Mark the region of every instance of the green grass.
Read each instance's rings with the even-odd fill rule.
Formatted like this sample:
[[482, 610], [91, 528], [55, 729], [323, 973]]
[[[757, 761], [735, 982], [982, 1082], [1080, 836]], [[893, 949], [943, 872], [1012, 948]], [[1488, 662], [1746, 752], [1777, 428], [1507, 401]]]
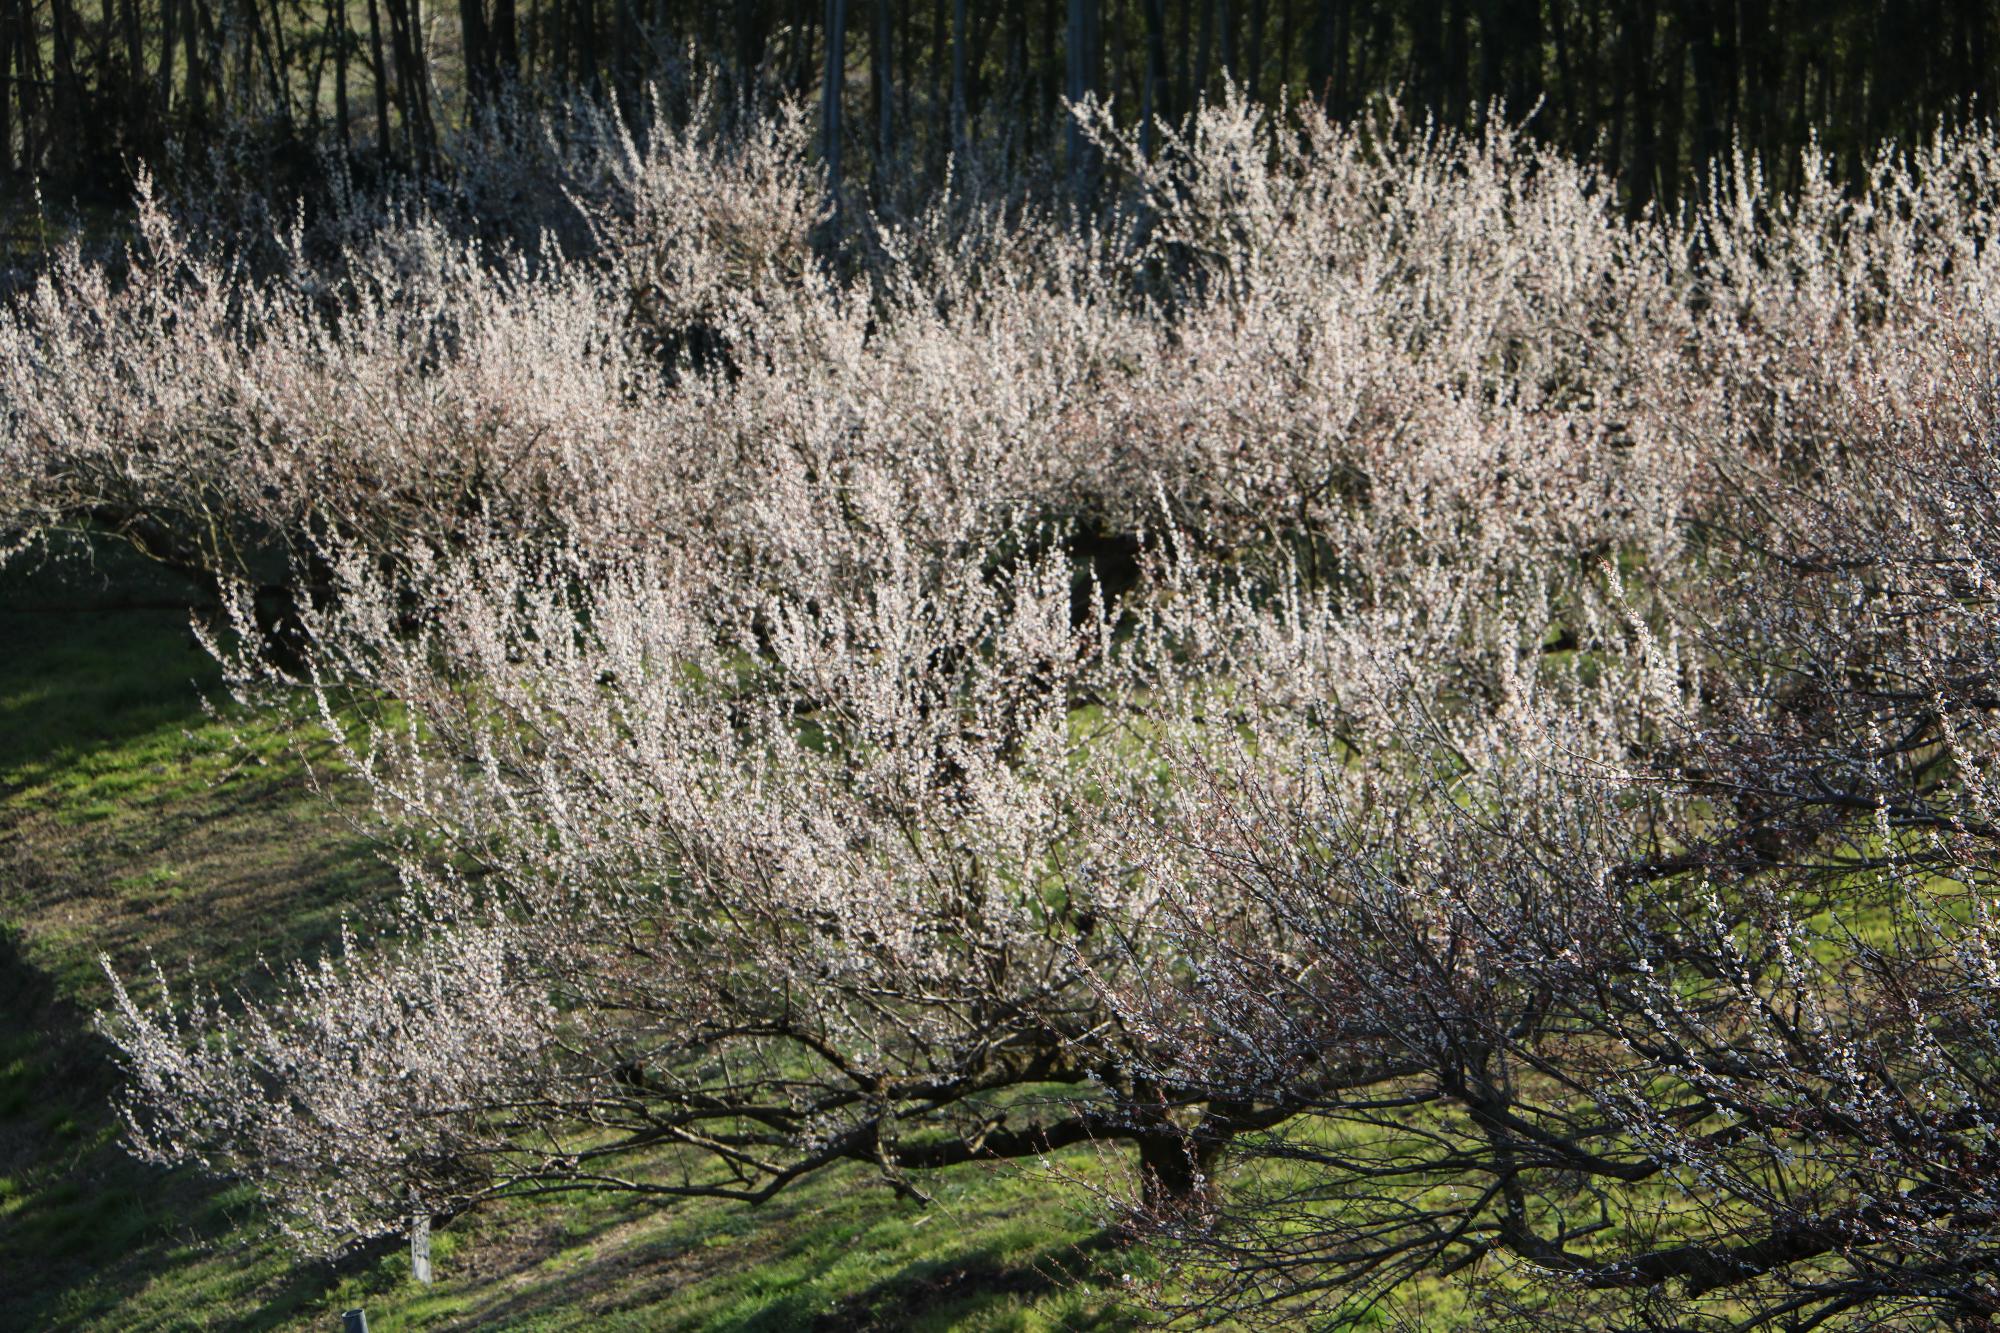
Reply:
[[[410, 1281], [407, 1254], [389, 1246], [333, 1264], [301, 1259], [273, 1238], [250, 1194], [187, 1171], [150, 1168], [121, 1151], [112, 1108], [118, 1076], [88, 1017], [108, 996], [98, 954], [132, 977], [149, 958], [225, 987], [259, 985], [259, 962], [307, 955], [331, 938], [343, 913], [367, 914], [394, 891], [393, 876], [306, 785], [302, 768], [270, 727], [204, 706], [221, 682], [188, 631], [184, 587], [107, 554], [108, 569], [0, 575], [0, 784], [0, 1328], [334, 1330], [341, 1310], [363, 1305], [377, 1333], [442, 1328], [767, 1330], [829, 1328], [1018, 1330], [1122, 1327], [1105, 1289], [1146, 1258], [1112, 1244], [1077, 1193], [1023, 1170], [970, 1166], [927, 1179], [932, 1205], [904, 1203], [859, 1166], [823, 1173], [756, 1209], [714, 1200], [671, 1205], [604, 1193], [508, 1202], [456, 1222], [433, 1239], [438, 1282], [426, 1289]], [[1096, 1160], [1078, 1154], [1063, 1169], [1094, 1173]]]
[[[434, 1238], [435, 1286], [415, 1285], [406, 1254], [391, 1244], [335, 1263], [304, 1261], [276, 1240], [247, 1190], [135, 1162], [120, 1149], [112, 1106], [118, 1077], [88, 1015], [108, 998], [99, 953], [129, 979], [151, 958], [224, 987], [263, 985], [260, 963], [309, 955], [332, 939], [343, 916], [377, 912], [395, 891], [394, 877], [318, 795], [273, 726], [214, 707], [220, 677], [187, 631], [186, 589], [116, 561], [110, 574], [0, 576], [0, 858], [0, 1328], [333, 1330], [343, 1309], [364, 1306], [377, 1333], [422, 1329], [1088, 1329], [1127, 1325], [1109, 1297], [1122, 1275], [1151, 1276], [1149, 1256], [1111, 1241], [1081, 1192], [1028, 1170], [971, 1166], [924, 1179], [931, 1206], [905, 1203], [858, 1165], [821, 1173], [755, 1209], [713, 1199], [670, 1203], [591, 1192], [503, 1203], [457, 1221]], [[1606, 1247], [1633, 1236], [1674, 1237], [1692, 1205], [1662, 1185], [1632, 1191]], [[1475, 1323], [1454, 1282], [1424, 1279], [1399, 1292], [1394, 1312], [1425, 1328]], [[1885, 938], [1894, 924], [1885, 909], [1862, 901], [1840, 918], [1866, 939]], [[1812, 919], [1828, 961], [1839, 956], [1830, 909]], [[1059, 1164], [1073, 1176], [1108, 1169], [1086, 1152]], [[1329, 1137], [1374, 1132], [1327, 1122], [1308, 1132]], [[1960, 911], [1951, 886], [1940, 886], [1942, 912]], [[664, 1156], [635, 1169], [677, 1170]], [[1462, 1117], [1438, 1128], [1467, 1134]]]

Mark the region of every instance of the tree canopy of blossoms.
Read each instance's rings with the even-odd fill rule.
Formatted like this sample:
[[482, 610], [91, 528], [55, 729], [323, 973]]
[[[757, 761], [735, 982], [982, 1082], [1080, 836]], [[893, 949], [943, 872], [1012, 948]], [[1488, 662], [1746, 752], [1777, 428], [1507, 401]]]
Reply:
[[203, 626], [239, 697], [334, 745], [341, 793], [403, 873], [402, 908], [236, 996], [119, 979], [103, 1025], [124, 1054], [134, 1150], [248, 1177], [304, 1243], [331, 1248], [506, 1195], [581, 1188], [757, 1199], [844, 1160], [921, 1199], [927, 1170], [1108, 1142], [1135, 1146], [1131, 1186], [1095, 1186], [1173, 1260], [1162, 1311], [1240, 1319], [1394, 1315], [1418, 1280], [1459, 1282], [1485, 1322], [1802, 1327], [2000, 1311], [1994, 1162], [1996, 563], [1993, 228], [2000, 141], [1974, 131], [1882, 156], [1866, 190], [1842, 194], [1820, 162], [1785, 196], [1740, 159], [1698, 209], [1628, 222], [1602, 178], [1501, 128], [1467, 141], [1386, 117], [1353, 126], [1228, 98], [1147, 146], [1079, 107], [1106, 169], [1096, 213], [960, 188], [928, 202], [829, 205], [797, 113], [755, 117], [710, 100], [641, 137], [599, 118], [518, 143], [519, 190], [561, 218], [475, 234], [417, 201], [359, 202], [245, 248], [207, 239], [144, 196], [138, 240], [111, 263], [69, 246], [0, 315], [0, 537], [16, 552], [72, 532], [111, 534], [200, 579], [221, 604]]

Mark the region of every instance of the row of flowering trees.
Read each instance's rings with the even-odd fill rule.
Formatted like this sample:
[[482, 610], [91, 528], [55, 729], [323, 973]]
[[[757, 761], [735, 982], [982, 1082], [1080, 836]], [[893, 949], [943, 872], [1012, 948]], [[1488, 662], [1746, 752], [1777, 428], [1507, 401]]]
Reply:
[[1107, 1202], [1175, 1261], [1153, 1304], [1195, 1316], [1348, 1319], [1458, 1282], [1481, 1322], [1813, 1326], [2000, 1311], [1995, 1101], [2000, 941], [1992, 902], [1996, 682], [1993, 209], [2000, 200], [2000, 140], [1974, 133], [1881, 159], [1865, 193], [1840, 194], [1818, 163], [1783, 197], [1741, 161], [1687, 223], [1627, 222], [1602, 178], [1501, 131], [1467, 142], [1388, 120], [1350, 127], [1225, 100], [1151, 155], [1082, 108], [1118, 193], [1093, 220], [953, 197], [831, 229], [801, 119], [699, 114], [678, 134], [569, 136], [538, 165], [574, 209], [562, 243], [472, 243], [415, 207], [291, 230], [246, 263], [141, 201], [141, 239], [113, 266], [64, 251], [0, 318], [0, 519], [16, 551], [85, 531], [125, 538], [216, 593], [205, 631], [239, 696], [334, 746], [344, 795], [403, 872], [403, 907], [238, 997], [118, 978], [104, 1025], [126, 1058], [134, 1149], [247, 1177], [301, 1240], [329, 1248], [503, 1196], [582, 1188], [759, 1199], [831, 1164], [859, 1161], [914, 1198], [934, 1168], [1127, 1143], [1133, 1171]]

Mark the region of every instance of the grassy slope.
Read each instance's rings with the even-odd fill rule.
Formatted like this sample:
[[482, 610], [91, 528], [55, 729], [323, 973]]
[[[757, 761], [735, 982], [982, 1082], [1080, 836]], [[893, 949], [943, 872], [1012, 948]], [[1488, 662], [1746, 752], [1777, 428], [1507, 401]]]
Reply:
[[930, 1182], [937, 1200], [928, 1210], [900, 1202], [858, 1170], [827, 1173], [756, 1211], [707, 1201], [668, 1209], [607, 1195], [516, 1203], [459, 1222], [436, 1238], [439, 1282], [427, 1290], [409, 1283], [407, 1257], [391, 1250], [332, 1264], [300, 1261], [265, 1235], [252, 1200], [190, 1173], [148, 1169], [119, 1151], [110, 1103], [117, 1079], [87, 1017], [107, 994], [94, 958], [102, 950], [130, 977], [148, 956], [227, 986], [257, 984], [259, 955], [283, 961], [324, 944], [346, 911], [362, 917], [392, 888], [386, 872], [305, 786], [300, 769], [269, 736], [203, 714], [216, 675], [170, 604], [180, 590], [119, 568], [114, 593], [101, 575], [13, 577], [0, 586], [0, 1328], [335, 1328], [339, 1310], [365, 1304], [377, 1333], [407, 1328], [1031, 1328], [1114, 1327], [1101, 1287], [1134, 1258], [1114, 1250], [1072, 1196], [1023, 1173], [969, 1167]]

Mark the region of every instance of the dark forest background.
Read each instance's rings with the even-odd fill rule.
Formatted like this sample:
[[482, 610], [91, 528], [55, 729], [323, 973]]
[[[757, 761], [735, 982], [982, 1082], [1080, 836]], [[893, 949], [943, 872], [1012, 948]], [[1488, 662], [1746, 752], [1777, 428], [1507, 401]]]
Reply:
[[1811, 133], [1851, 173], [1884, 137], [1907, 140], [1991, 108], [1997, 0], [902, 0], [741, 0], [733, 4], [654, 0], [0, 0], [0, 191], [34, 179], [50, 197], [124, 196], [134, 163], [219, 142], [254, 145], [275, 171], [309, 175], [330, 151], [365, 171], [433, 166], [443, 137], [497, 104], [593, 95], [638, 111], [646, 88], [700, 62], [718, 67], [733, 88], [800, 95], [819, 107], [822, 148], [841, 181], [866, 181], [887, 163], [936, 167], [951, 149], [981, 151], [1008, 167], [1075, 157], [1060, 103], [1090, 93], [1110, 97], [1125, 123], [1169, 122], [1231, 79], [1261, 99], [1310, 98], [1345, 116], [1388, 94], [1452, 127], [1472, 127], [1498, 103], [1538, 136], [1614, 169], [1633, 208], [1675, 205], [1697, 187], [1706, 163], [1736, 142], [1762, 157], [1783, 183]]

